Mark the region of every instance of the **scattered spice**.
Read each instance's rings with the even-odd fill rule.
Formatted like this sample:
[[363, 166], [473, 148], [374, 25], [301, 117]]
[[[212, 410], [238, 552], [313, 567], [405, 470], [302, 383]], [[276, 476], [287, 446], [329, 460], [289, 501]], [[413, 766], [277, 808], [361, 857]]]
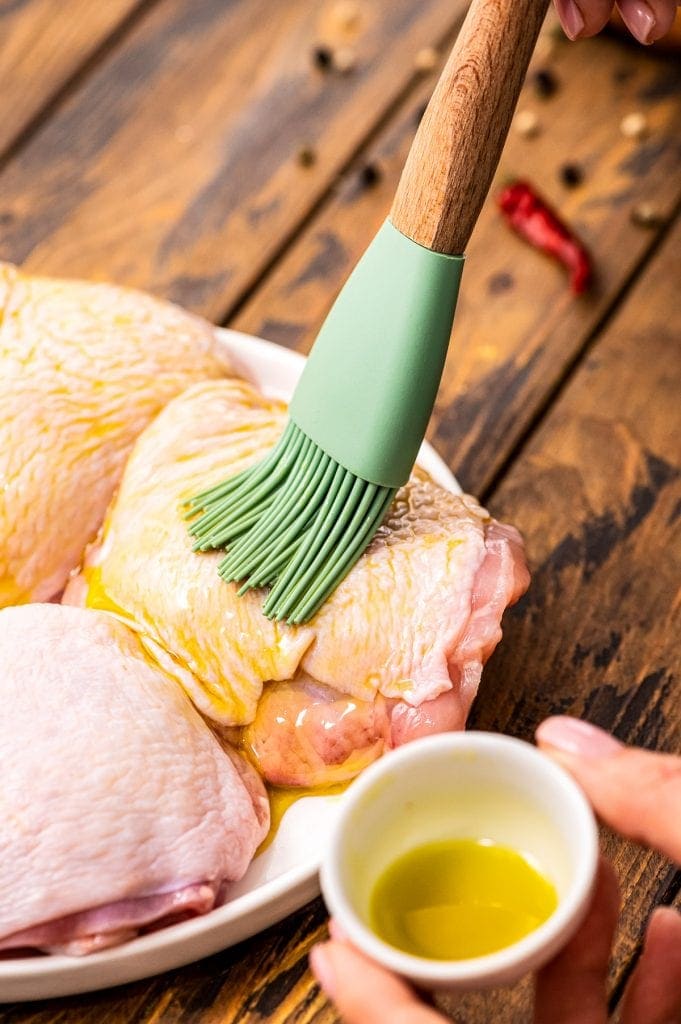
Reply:
[[528, 138], [536, 136], [539, 131], [539, 120], [537, 116], [533, 111], [527, 110], [522, 110], [517, 112], [513, 122], [516, 130], [521, 136]]
[[651, 228], [660, 227], [668, 220], [658, 206], [651, 202], [647, 201], [643, 201], [632, 208], [630, 214], [631, 221], [638, 227]]
[[414, 60], [414, 66], [417, 71], [423, 73], [427, 73], [434, 70], [438, 63], [439, 59], [438, 51], [433, 47], [426, 47], [419, 50], [416, 54]]
[[296, 155], [298, 164], [303, 167], [310, 167], [316, 163], [317, 156], [315, 151], [310, 145], [304, 145], [299, 148]]
[[371, 162], [364, 165], [360, 171], [359, 176], [360, 184], [366, 188], [374, 187], [381, 179], [382, 173], [380, 168], [375, 162]]
[[505, 292], [513, 288], [514, 284], [514, 279], [510, 273], [502, 271], [495, 274], [488, 280], [488, 291], [494, 295]]
[[528, 182], [515, 181], [502, 190], [498, 198], [498, 205], [511, 228], [534, 247], [558, 260], [569, 271], [571, 288], [575, 295], [583, 294], [590, 282], [592, 271], [590, 258], [584, 246], [551, 208], [537, 193]]
[[341, 74], [346, 74], [352, 71], [356, 67], [357, 59], [355, 51], [349, 47], [343, 47], [334, 51], [332, 56], [333, 68]]
[[566, 163], [559, 168], [559, 176], [561, 181], [566, 187], [573, 188], [578, 186], [582, 183], [584, 175], [580, 165], [573, 163]]
[[625, 116], [620, 123], [620, 131], [625, 137], [639, 140], [644, 138], [648, 132], [648, 122], [646, 116], [640, 112], [632, 112]]
[[536, 94], [543, 98], [549, 98], [555, 94], [558, 88], [558, 83], [554, 74], [549, 69], [541, 69], [536, 71], [533, 77], [533, 83]]
[[330, 48], [326, 46], [318, 45], [312, 50], [312, 60], [316, 67], [323, 71], [327, 71], [331, 69], [333, 62], [333, 54]]
[[360, 11], [359, 6], [354, 0], [340, 0], [333, 6], [331, 14], [332, 19], [337, 26], [342, 29], [348, 31], [356, 28], [359, 20]]

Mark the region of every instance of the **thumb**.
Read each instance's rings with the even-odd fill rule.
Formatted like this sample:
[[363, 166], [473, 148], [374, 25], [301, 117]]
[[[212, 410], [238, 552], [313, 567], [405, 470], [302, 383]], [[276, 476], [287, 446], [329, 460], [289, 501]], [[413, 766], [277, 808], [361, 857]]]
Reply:
[[537, 744], [571, 773], [584, 790], [600, 818], [616, 831], [644, 845], [655, 848], [678, 863], [681, 863], [681, 758], [624, 746], [606, 732], [586, 722], [565, 716], [548, 718], [536, 731]]
[[365, 957], [358, 951], [343, 941], [334, 940], [313, 947], [310, 954], [310, 964], [314, 974], [327, 996], [333, 1001], [345, 1024], [448, 1024], [447, 1020], [435, 1010], [423, 1003], [411, 987], [399, 978]]

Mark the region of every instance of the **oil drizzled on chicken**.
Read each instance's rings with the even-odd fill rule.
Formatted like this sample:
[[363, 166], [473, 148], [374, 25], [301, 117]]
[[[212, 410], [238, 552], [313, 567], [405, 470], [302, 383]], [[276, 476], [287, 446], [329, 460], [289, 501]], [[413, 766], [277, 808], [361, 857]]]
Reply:
[[317, 785], [350, 777], [385, 749], [426, 733], [462, 727], [479, 684], [482, 667], [501, 637], [500, 619], [505, 608], [525, 592], [529, 579], [518, 532], [495, 521], [472, 497], [451, 495], [418, 473], [399, 493], [383, 527], [361, 559], [312, 621], [298, 628], [267, 620], [261, 612], [262, 593], [253, 592], [238, 598], [235, 585], [223, 583], [215, 571], [222, 554], [193, 554], [180, 507], [189, 496], [260, 459], [273, 445], [284, 427], [285, 409], [240, 380], [197, 384], [169, 404], [140, 437], [132, 453], [99, 543], [89, 552], [83, 572], [68, 588], [64, 600], [111, 611], [137, 631], [144, 646], [184, 687], [202, 713], [221, 725], [246, 727], [241, 741], [267, 779], [283, 785]]
[[70, 571], [79, 565], [86, 545], [96, 535], [135, 438], [170, 399], [198, 380], [220, 377], [227, 368], [211, 326], [177, 307], [132, 290], [107, 285], [25, 276], [9, 264], [0, 263], [0, 606], [49, 599], [62, 590]]

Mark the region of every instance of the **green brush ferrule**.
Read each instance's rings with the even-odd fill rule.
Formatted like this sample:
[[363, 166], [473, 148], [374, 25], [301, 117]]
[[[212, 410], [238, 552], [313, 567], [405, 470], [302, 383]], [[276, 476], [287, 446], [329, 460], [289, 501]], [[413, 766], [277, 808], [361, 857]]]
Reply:
[[349, 278], [323, 324], [291, 402], [290, 419], [330, 457], [356, 476], [383, 487], [398, 488], [408, 480], [432, 413], [445, 362], [464, 261], [463, 257], [436, 253], [411, 240], [386, 220]]

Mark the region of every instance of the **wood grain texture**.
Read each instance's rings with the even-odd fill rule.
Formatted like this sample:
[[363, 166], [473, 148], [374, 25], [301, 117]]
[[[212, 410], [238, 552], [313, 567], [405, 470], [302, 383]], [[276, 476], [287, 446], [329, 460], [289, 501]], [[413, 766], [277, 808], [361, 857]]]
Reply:
[[449, 57], [420, 124], [400, 179], [390, 214], [391, 222], [403, 233], [428, 249], [457, 256], [464, 253], [495, 173], [527, 69], [548, 5], [548, 0], [473, 0]]
[[[658, 230], [634, 226], [631, 211], [641, 202], [653, 203], [663, 219], [671, 215], [681, 196], [678, 164], [681, 153], [681, 67], [673, 61], [661, 60], [609, 38], [590, 39], [577, 46], [554, 40], [551, 26], [540, 38], [539, 56], [532, 69], [549, 68], [559, 85], [551, 99], [539, 99], [530, 80], [521, 94], [520, 109], [536, 112], [541, 133], [528, 140], [512, 129], [492, 191], [469, 246], [450, 350], [429, 436], [466, 488], [477, 494], [486, 489], [560, 379], [654, 243]], [[425, 82], [344, 178], [336, 193], [229, 325], [307, 352], [338, 290], [388, 212], [394, 190], [430, 86]], [[504, 180], [512, 176], [529, 177], [585, 240], [594, 257], [596, 280], [592, 293], [578, 300], [571, 295], [563, 270], [512, 234], [496, 210], [493, 196]], [[631, 110], [642, 110], [649, 122], [649, 135], [639, 142], [622, 137], [618, 123]], [[566, 159], [584, 170], [584, 185], [570, 190], [560, 182], [560, 170]], [[367, 165], [380, 171], [380, 180], [368, 187], [363, 171]]]
[[[470, 721], [475, 728], [509, 731], [526, 739], [549, 712], [576, 714], [615, 732], [622, 741], [677, 753], [681, 752], [681, 722], [678, 709], [681, 656], [678, 641], [681, 624], [681, 409], [679, 398], [681, 366], [678, 326], [681, 315], [681, 227], [679, 223], [596, 345], [490, 501], [493, 512], [518, 524], [524, 532], [534, 575], [528, 595], [506, 616], [504, 641], [487, 666], [482, 692]], [[646, 920], [655, 902], [670, 902], [678, 891], [680, 873], [661, 858], [607, 835], [606, 846], [615, 863], [623, 892], [623, 916], [615, 950], [612, 981], [615, 986], [639, 947]], [[526, 986], [489, 1004], [479, 997], [467, 998], [465, 1020], [474, 1024], [495, 1018], [489, 1008], [504, 1006], [503, 1024], [527, 1021], [529, 992]]]
[[0, 121], [0, 156], [9, 147], [43, 107], [120, 24], [142, 4], [144, 0], [108, 0], [104, 3], [93, 3], [88, 0], [11, 0], [0, 5], [0, 95], [2, 99], [2, 117]]
[[[356, 27], [342, 31], [317, 0], [271, 4], [271, 0], [164, 0], [138, 25], [0, 175], [0, 257], [21, 262], [34, 271], [105, 279], [147, 288], [217, 318], [251, 286], [331, 184], [337, 174], [413, 78], [415, 52], [450, 32], [463, 10], [465, 1], [372, 0], [361, 5]], [[350, 74], [325, 73], [313, 65], [312, 52], [317, 44], [353, 46], [357, 63]], [[317, 156], [312, 166], [302, 166], [296, 155], [302, 146], [312, 146]]]

